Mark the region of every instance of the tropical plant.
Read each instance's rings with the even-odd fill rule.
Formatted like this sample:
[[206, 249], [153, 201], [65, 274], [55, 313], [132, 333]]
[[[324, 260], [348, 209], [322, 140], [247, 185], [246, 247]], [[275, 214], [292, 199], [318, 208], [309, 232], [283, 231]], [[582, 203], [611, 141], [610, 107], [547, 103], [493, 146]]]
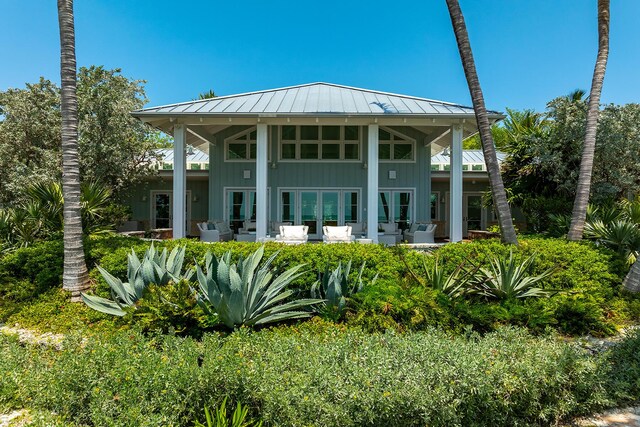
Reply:
[[583, 151], [581, 160], [575, 199], [572, 214], [572, 219], [567, 238], [571, 241], [582, 240], [585, 225], [587, 208], [589, 201], [596, 143], [596, 135], [600, 110], [600, 98], [608, 59], [609, 47], [610, 5], [610, 0], [598, 0], [598, 52], [592, 80], [591, 90], [589, 95]]
[[[343, 317], [347, 309], [347, 298], [363, 290], [364, 286], [362, 275], [366, 265], [366, 261], [361, 265], [356, 279], [352, 281], [349, 280], [349, 276], [352, 262], [350, 260], [343, 269], [341, 261], [335, 270], [330, 271], [327, 263], [324, 273], [321, 274], [319, 280], [314, 283], [311, 288], [311, 297], [325, 300], [322, 304], [321, 312], [332, 320], [336, 321]], [[377, 274], [370, 283], [373, 285], [379, 276]]]
[[540, 297], [546, 297], [551, 295], [551, 291], [534, 286], [553, 274], [554, 269], [549, 269], [533, 277], [530, 273], [535, 262], [535, 255], [528, 257], [521, 261], [517, 260], [511, 250], [508, 258], [500, 257], [495, 257], [490, 260], [491, 264], [491, 269], [483, 268], [479, 269], [479, 279], [476, 283], [474, 293], [491, 298], [502, 300], [508, 300], [517, 298]]
[[206, 425], [196, 420], [195, 427], [262, 427], [262, 421], [255, 421], [247, 419], [248, 413], [248, 407], [238, 402], [234, 411], [229, 420], [226, 409], [227, 398], [225, 397], [223, 401], [213, 414], [209, 409], [205, 407]]
[[205, 258], [205, 271], [196, 263], [197, 276], [200, 287], [199, 300], [204, 310], [211, 315], [216, 315], [227, 327], [232, 329], [243, 325], [249, 326], [266, 324], [284, 320], [309, 317], [311, 313], [300, 309], [324, 301], [320, 299], [298, 299], [290, 302], [282, 303], [293, 294], [293, 290], [284, 290], [290, 283], [305, 273], [301, 270], [304, 265], [298, 265], [282, 272], [276, 271], [271, 267], [278, 251], [260, 265], [264, 254], [264, 246], [261, 247], [245, 259], [241, 257], [234, 265], [231, 261], [231, 250], [218, 258], [207, 251]]
[[146, 288], [151, 284], [162, 286], [168, 285], [171, 281], [176, 282], [183, 280], [189, 281], [194, 273], [190, 268], [186, 273], [182, 274], [182, 268], [185, 252], [185, 247], [175, 247], [168, 256], [166, 247], [160, 254], [152, 244], [140, 261], [133, 249], [128, 256], [128, 266], [127, 270], [128, 282], [123, 282], [98, 265], [97, 268], [109, 286], [113, 300], [109, 300], [98, 296], [81, 293], [81, 298], [89, 307], [104, 313], [123, 317], [126, 313], [125, 308], [134, 306], [144, 295]]
[[509, 205], [500, 171], [500, 166], [497, 159], [496, 151], [491, 131], [491, 127], [474, 61], [473, 55], [463, 15], [458, 0], [446, 0], [461, 59], [469, 89], [478, 126], [485, 161], [487, 168], [493, 200], [501, 231], [501, 237], [503, 242], [516, 245], [518, 242]]
[[427, 266], [426, 259], [423, 259], [423, 266], [428, 284], [433, 288], [441, 292], [454, 299], [460, 297], [469, 292], [475, 283], [476, 275], [476, 271], [466, 270], [462, 264], [457, 267], [451, 274], [446, 274], [444, 267], [441, 264], [439, 258], [437, 258], [431, 267]]
[[73, 0], [58, 0], [58, 16], [60, 33], [61, 55], [61, 106], [62, 124], [61, 128], [62, 142], [62, 192], [64, 196], [64, 206], [63, 210], [64, 222], [64, 259], [63, 288], [71, 293], [71, 301], [79, 301], [81, 292], [86, 291], [90, 286], [88, 271], [86, 264], [82, 238], [83, 234], [82, 228], [80, 172], [78, 150], [78, 110], [76, 86], [76, 70], [75, 37], [73, 6]]

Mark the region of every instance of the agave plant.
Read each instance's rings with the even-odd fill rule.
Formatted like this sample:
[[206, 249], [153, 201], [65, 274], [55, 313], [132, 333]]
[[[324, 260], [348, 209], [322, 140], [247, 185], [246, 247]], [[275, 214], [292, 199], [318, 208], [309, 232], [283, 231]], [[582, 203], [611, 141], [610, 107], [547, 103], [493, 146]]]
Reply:
[[123, 282], [98, 265], [97, 268], [109, 286], [111, 291], [112, 300], [93, 295], [81, 294], [83, 302], [91, 308], [104, 313], [123, 317], [126, 313], [123, 309], [133, 306], [142, 298], [147, 287], [151, 284], [162, 286], [166, 285], [171, 281], [190, 280], [194, 271], [190, 269], [186, 273], [181, 274], [185, 251], [185, 247], [175, 247], [168, 256], [166, 247], [160, 254], [152, 244], [140, 261], [133, 250], [128, 256], [128, 266], [127, 270], [128, 282]]
[[550, 269], [538, 275], [534, 276], [530, 274], [531, 269], [535, 262], [535, 254], [521, 261], [514, 258], [512, 250], [508, 258], [499, 257], [491, 260], [491, 269], [480, 268], [480, 280], [477, 281], [475, 293], [485, 296], [502, 300], [506, 300], [515, 298], [546, 297], [551, 295], [551, 291], [534, 286], [553, 274], [554, 269]]
[[199, 286], [199, 301], [206, 312], [214, 314], [229, 328], [235, 328], [242, 325], [252, 326], [266, 324], [288, 319], [309, 317], [311, 313], [300, 309], [323, 301], [319, 299], [302, 299], [281, 303], [293, 294], [293, 290], [284, 290], [290, 283], [303, 274], [301, 264], [278, 274], [272, 267], [277, 251], [260, 266], [264, 253], [264, 247], [262, 246], [245, 259], [241, 258], [235, 265], [231, 263], [231, 250], [218, 258], [207, 252], [205, 259], [205, 272], [196, 263], [196, 269]]
[[452, 273], [447, 275], [438, 258], [437, 257], [432, 267], [428, 267], [426, 263], [426, 259], [423, 259], [423, 265], [428, 283], [435, 289], [445, 294], [451, 298], [457, 298], [462, 296], [470, 290], [476, 278], [475, 271], [466, 270], [463, 265], [459, 265]]
[[[367, 262], [364, 262], [360, 268], [358, 275], [355, 281], [350, 282], [348, 277], [351, 269], [351, 259], [343, 269], [341, 261], [335, 270], [330, 272], [328, 265], [318, 281], [313, 284], [311, 290], [311, 294], [312, 298], [318, 298], [324, 300], [322, 311], [333, 320], [337, 321], [345, 314], [347, 307], [347, 298], [356, 293], [361, 292], [364, 286], [362, 275]], [[377, 279], [377, 273], [371, 283], [372, 285]]]
[[596, 240], [596, 242], [617, 252], [621, 257], [626, 258], [631, 265], [637, 257], [640, 250], [640, 227], [627, 219], [619, 219], [610, 223], [606, 223], [600, 220], [587, 222], [585, 226], [585, 236]]

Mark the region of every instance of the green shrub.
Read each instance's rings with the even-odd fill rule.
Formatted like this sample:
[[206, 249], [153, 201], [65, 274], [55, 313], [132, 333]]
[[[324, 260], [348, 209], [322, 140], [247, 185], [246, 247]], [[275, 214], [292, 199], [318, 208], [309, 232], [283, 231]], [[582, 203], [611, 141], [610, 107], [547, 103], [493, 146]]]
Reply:
[[[226, 396], [233, 402], [246, 402], [250, 417], [263, 419], [266, 425], [289, 426], [350, 426], [373, 425], [396, 426], [477, 426], [554, 425], [564, 419], [588, 413], [616, 403], [613, 398], [624, 399], [638, 390], [638, 342], [628, 344], [617, 356], [625, 358], [617, 365], [609, 358], [593, 358], [578, 348], [552, 337], [536, 338], [521, 330], [505, 329], [483, 336], [450, 336], [440, 332], [371, 334], [318, 322], [308, 322], [298, 327], [284, 327], [256, 332], [242, 329], [225, 338], [206, 334], [202, 342], [170, 336], [160, 336], [150, 339], [136, 332], [121, 333], [100, 340], [90, 339], [82, 346], [78, 336], [67, 341], [63, 352], [20, 346], [12, 339], [0, 338], [0, 391], [0, 404], [6, 407], [27, 407], [50, 411], [79, 424], [122, 426], [189, 425], [202, 416], [202, 407], [217, 407]], [[624, 394], [618, 394], [610, 388], [612, 378]], [[614, 369], [619, 369], [619, 375], [611, 377]]]

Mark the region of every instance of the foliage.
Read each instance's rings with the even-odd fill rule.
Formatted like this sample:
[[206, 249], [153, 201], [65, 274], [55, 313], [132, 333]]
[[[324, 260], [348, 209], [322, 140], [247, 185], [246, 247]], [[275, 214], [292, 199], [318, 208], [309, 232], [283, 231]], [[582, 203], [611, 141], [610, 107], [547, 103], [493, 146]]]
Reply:
[[70, 337], [61, 353], [45, 348], [26, 348], [10, 338], [0, 336], [0, 406], [25, 407], [47, 410], [77, 424], [125, 426], [188, 425], [201, 416], [203, 407], [218, 407], [226, 396], [232, 402], [247, 402], [247, 416], [261, 418], [266, 425], [291, 426], [309, 425], [336, 426], [380, 425], [391, 426], [470, 426], [555, 425], [574, 416], [587, 414], [628, 400], [639, 384], [638, 336], [620, 345], [621, 351], [595, 357], [553, 336], [537, 338], [522, 331], [507, 328], [481, 337], [474, 334], [451, 336], [438, 332], [372, 334], [311, 321], [298, 327], [237, 331], [226, 337], [207, 334], [201, 342], [170, 336], [147, 337], [130, 331], [81, 343], [80, 337]]
[[195, 422], [195, 427], [262, 427], [262, 422], [255, 422], [247, 419], [249, 408], [238, 402], [230, 420], [228, 417], [226, 411], [226, 405], [227, 399], [226, 397], [212, 415], [208, 408], [205, 407], [206, 426], [198, 421]]
[[98, 265], [97, 268], [111, 289], [111, 300], [94, 295], [81, 294], [82, 301], [91, 308], [104, 313], [122, 317], [126, 315], [125, 308], [134, 306], [143, 297], [148, 286], [154, 284], [161, 286], [167, 285], [170, 281], [177, 282], [190, 279], [192, 272], [182, 273], [185, 251], [184, 247], [175, 247], [168, 256], [166, 247], [161, 253], [152, 245], [143, 256], [142, 260], [139, 260], [134, 250], [128, 255], [127, 272], [128, 282], [123, 282]]
[[257, 250], [245, 259], [241, 258], [235, 264], [231, 262], [231, 250], [218, 258], [207, 252], [205, 259], [205, 272], [196, 264], [197, 277], [200, 287], [199, 300], [206, 312], [216, 315], [230, 330], [239, 326], [262, 325], [292, 319], [306, 318], [312, 314], [308, 311], [299, 310], [323, 301], [316, 299], [299, 299], [282, 303], [293, 294], [293, 290], [284, 289], [303, 273], [299, 271], [304, 265], [297, 265], [283, 272], [276, 271], [271, 267], [277, 252], [260, 265], [264, 254], [264, 247], [260, 246]]
[[[131, 111], [142, 108], [146, 101], [142, 81], [132, 80], [121, 75], [119, 69], [107, 70], [102, 67], [79, 68], [77, 86], [79, 130], [79, 151], [82, 182], [100, 181], [112, 192], [115, 199], [119, 200], [126, 196], [132, 185], [155, 171], [150, 167], [155, 156], [152, 150], [157, 133], [130, 115]], [[0, 93], [0, 170], [4, 171], [0, 177], [0, 206], [15, 206], [25, 199], [23, 189], [36, 180], [57, 181], [61, 176], [61, 143], [60, 88], [42, 77], [38, 83], [29, 84], [23, 89], [9, 89]]]
[[[14, 208], [0, 209], [0, 248], [8, 250], [31, 245], [36, 241], [62, 235], [63, 228], [63, 209], [64, 201], [60, 182], [35, 181], [25, 189], [26, 199]], [[105, 214], [110, 203], [111, 193], [107, 188], [96, 182], [85, 182], [81, 187], [81, 214], [83, 226], [83, 232], [87, 234], [103, 232], [113, 227], [109, 219]]]
[[592, 208], [587, 220], [585, 227], [585, 237], [595, 240], [599, 244], [611, 249], [631, 264], [635, 261], [640, 253], [640, 197], [633, 201], [623, 200], [616, 205], [606, 208]]
[[[351, 260], [343, 269], [341, 261], [336, 269], [330, 272], [327, 264], [324, 272], [311, 288], [311, 297], [324, 300], [320, 312], [325, 316], [332, 320], [337, 321], [343, 317], [347, 309], [347, 298], [359, 292], [365, 287], [362, 278], [362, 274], [366, 266], [366, 262], [361, 265], [356, 279], [350, 282], [349, 275], [351, 268]], [[376, 275], [370, 284], [373, 285], [377, 279]]]
[[462, 264], [457, 267], [452, 273], [446, 274], [439, 258], [437, 258], [430, 268], [427, 264], [426, 259], [423, 259], [423, 267], [428, 284], [434, 289], [454, 299], [463, 296], [470, 289], [475, 278], [475, 272], [466, 270]]
[[[532, 131], [521, 131], [516, 128], [517, 139], [510, 139], [504, 148], [509, 155], [502, 166], [505, 185], [512, 196], [511, 202], [522, 209], [526, 216], [530, 227], [537, 232], [545, 231], [548, 226], [546, 214], [570, 214], [576, 188], [585, 130], [587, 102], [583, 96], [570, 96], [556, 98], [547, 104], [547, 113], [538, 116]], [[635, 193], [640, 185], [640, 167], [635, 157], [640, 148], [640, 130], [637, 126], [640, 115], [640, 104], [616, 105], [606, 105], [601, 111], [598, 123], [597, 138], [592, 181], [592, 202], [601, 205]]]
[[535, 254], [522, 260], [518, 260], [514, 258], [513, 250], [511, 251], [508, 259], [504, 257], [499, 257], [491, 259], [491, 269], [484, 268], [480, 268], [481, 275], [474, 291], [480, 295], [501, 300], [507, 300], [517, 298], [546, 297], [550, 295], [549, 291], [534, 286], [543, 281], [553, 273], [553, 268], [534, 276], [530, 275], [535, 259]]

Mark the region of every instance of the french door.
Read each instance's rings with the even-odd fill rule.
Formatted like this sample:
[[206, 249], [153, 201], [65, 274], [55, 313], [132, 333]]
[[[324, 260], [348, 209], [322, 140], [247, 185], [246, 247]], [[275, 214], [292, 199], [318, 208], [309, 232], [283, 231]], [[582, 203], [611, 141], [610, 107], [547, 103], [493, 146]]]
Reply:
[[[151, 198], [152, 203], [151, 210], [151, 229], [164, 228], [173, 228], [173, 195], [172, 191], [151, 191]], [[190, 208], [191, 192], [186, 190], [186, 202], [185, 229], [189, 235], [190, 233]]]
[[360, 189], [281, 189], [279, 196], [279, 221], [287, 221], [297, 224], [307, 225], [309, 229], [308, 234], [311, 239], [320, 239], [322, 235], [322, 226], [327, 225], [331, 226], [342, 225], [348, 222], [358, 222], [360, 215]]
[[[486, 229], [486, 211], [482, 204], [482, 193], [463, 193], [463, 206], [462, 204], [463, 221], [462, 225], [463, 237], [468, 237], [468, 230], [482, 230]], [[445, 216], [447, 235], [450, 229], [449, 225], [450, 217], [450, 193], [446, 192], [446, 214]]]
[[[241, 228], [245, 220], [255, 221], [257, 216], [256, 193], [255, 189], [251, 188], [226, 188], [225, 203], [226, 203], [224, 220], [228, 221], [231, 228], [236, 232]], [[269, 212], [269, 190], [267, 190], [267, 212]]]

